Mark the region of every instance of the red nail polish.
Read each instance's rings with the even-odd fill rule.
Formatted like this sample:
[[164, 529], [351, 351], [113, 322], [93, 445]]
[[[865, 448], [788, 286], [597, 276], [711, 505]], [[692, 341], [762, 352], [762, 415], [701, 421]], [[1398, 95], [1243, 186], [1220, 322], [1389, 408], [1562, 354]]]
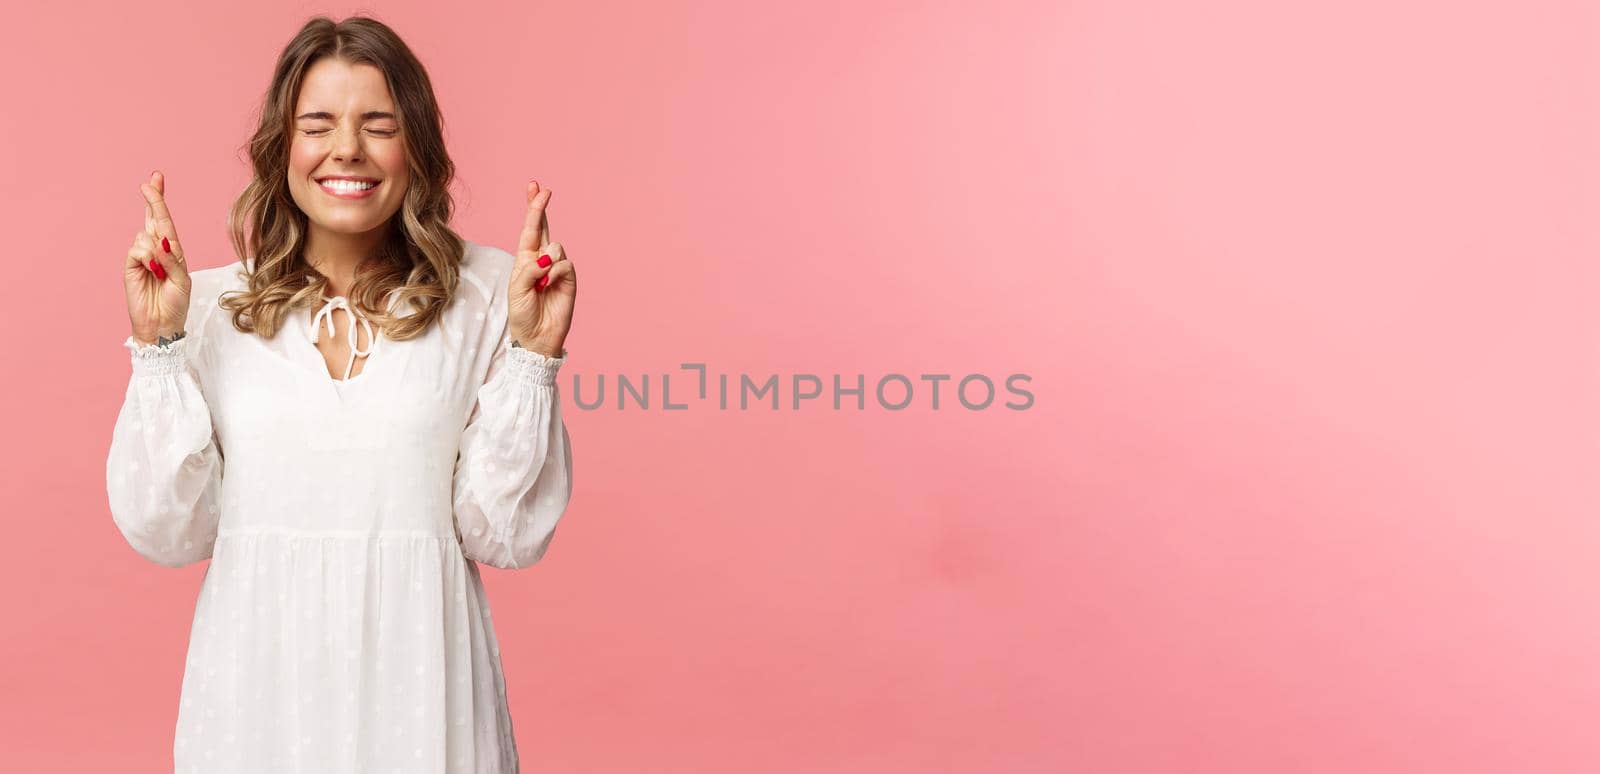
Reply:
[[542, 277], [536, 282], [535, 287], [536, 290], [541, 290], [545, 288], [548, 282], [548, 276]]
[[538, 258], [537, 264], [541, 267], [547, 267], [551, 265], [552, 259], [547, 255], [543, 255]]
[[152, 259], [149, 264], [151, 269], [159, 279], [163, 280], [167, 277], [163, 266], [156, 261]]
[[163, 236], [161, 240], [161, 244], [163, 251], [169, 254], [171, 253], [170, 246], [167, 238]]

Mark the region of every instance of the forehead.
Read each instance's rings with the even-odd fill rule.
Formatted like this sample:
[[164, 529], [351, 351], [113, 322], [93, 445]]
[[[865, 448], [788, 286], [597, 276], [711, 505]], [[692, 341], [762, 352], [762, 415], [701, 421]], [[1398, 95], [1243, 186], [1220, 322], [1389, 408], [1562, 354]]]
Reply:
[[310, 65], [302, 82], [295, 110], [296, 114], [312, 110], [325, 111], [338, 115], [344, 112], [357, 112], [369, 110], [392, 110], [393, 104], [387, 81], [381, 70], [371, 64], [359, 63], [354, 64], [332, 57], [326, 57]]

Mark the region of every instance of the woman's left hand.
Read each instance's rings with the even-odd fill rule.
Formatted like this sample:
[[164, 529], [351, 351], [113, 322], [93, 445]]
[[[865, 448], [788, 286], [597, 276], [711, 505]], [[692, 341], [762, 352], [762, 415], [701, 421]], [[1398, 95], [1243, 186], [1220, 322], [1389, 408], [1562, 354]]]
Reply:
[[559, 242], [548, 242], [548, 224], [544, 214], [552, 192], [531, 180], [527, 188], [528, 208], [509, 285], [508, 325], [511, 338], [526, 348], [556, 358], [563, 353], [565, 340], [571, 326], [576, 294], [575, 270]]

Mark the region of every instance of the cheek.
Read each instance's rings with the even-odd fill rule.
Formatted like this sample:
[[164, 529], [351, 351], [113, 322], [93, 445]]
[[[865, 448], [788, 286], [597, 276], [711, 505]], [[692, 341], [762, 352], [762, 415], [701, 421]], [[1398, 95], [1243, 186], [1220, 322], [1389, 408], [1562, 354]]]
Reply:
[[311, 173], [316, 167], [321, 156], [320, 152], [309, 144], [296, 140], [291, 146], [289, 153], [289, 167], [292, 172], [296, 172], [302, 177]]
[[394, 147], [374, 151], [373, 160], [384, 170], [387, 177], [396, 180], [405, 180], [408, 175], [408, 169], [404, 148]]

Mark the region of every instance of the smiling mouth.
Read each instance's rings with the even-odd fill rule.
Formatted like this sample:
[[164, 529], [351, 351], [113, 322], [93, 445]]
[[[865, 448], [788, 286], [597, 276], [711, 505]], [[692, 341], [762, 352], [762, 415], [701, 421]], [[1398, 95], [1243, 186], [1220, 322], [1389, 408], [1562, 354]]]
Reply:
[[325, 178], [317, 181], [318, 185], [330, 193], [341, 194], [359, 193], [370, 190], [376, 187], [380, 181], [368, 179]]
[[383, 181], [366, 178], [324, 178], [315, 181], [322, 190], [331, 197], [347, 200], [362, 200], [372, 197], [375, 189]]

